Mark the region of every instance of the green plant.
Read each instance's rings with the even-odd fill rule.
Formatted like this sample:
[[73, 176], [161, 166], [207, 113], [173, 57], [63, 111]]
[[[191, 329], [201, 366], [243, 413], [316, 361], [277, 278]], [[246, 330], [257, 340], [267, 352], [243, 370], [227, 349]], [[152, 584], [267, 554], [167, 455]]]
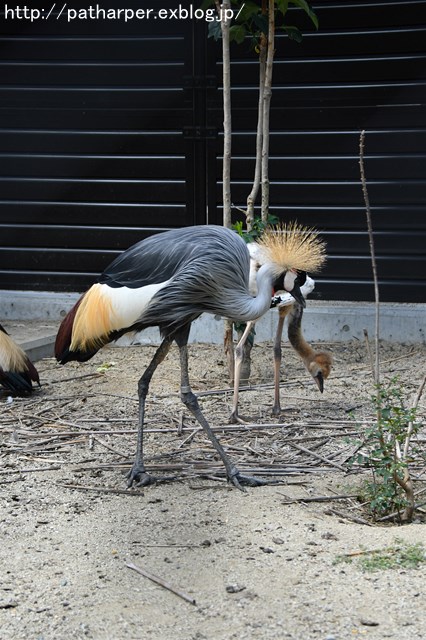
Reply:
[[279, 218], [275, 215], [269, 214], [266, 222], [263, 221], [260, 216], [256, 216], [255, 215], [251, 231], [244, 229], [244, 221], [239, 221], [235, 222], [232, 226], [233, 231], [234, 230], [248, 243], [255, 241], [260, 238], [263, 233], [267, 227], [275, 225], [279, 222]]
[[366, 550], [362, 549], [358, 551], [338, 556], [334, 560], [333, 564], [347, 563], [352, 563], [354, 559], [358, 559], [358, 565], [364, 572], [375, 572], [383, 570], [403, 568], [406, 569], [416, 569], [421, 564], [426, 563], [426, 549], [422, 543], [410, 544], [399, 538], [397, 538], [394, 545], [382, 549]]
[[[248, 37], [254, 50], [260, 52], [262, 34], [268, 34], [268, 25], [267, 6], [265, 1], [260, 0], [231, 0], [231, 5], [235, 7], [233, 12], [235, 19], [229, 31], [230, 41], [234, 41], [238, 44], [242, 44]], [[287, 13], [290, 5], [303, 11], [309, 18], [314, 26], [318, 30], [318, 19], [313, 9], [306, 0], [276, 0], [274, 3], [276, 28], [285, 32], [289, 38], [298, 42], [302, 42], [302, 34], [298, 27], [287, 24]], [[209, 26], [209, 36], [217, 40], [222, 37], [219, 21], [210, 21]], [[204, 9], [213, 4], [214, 0], [206, 0], [201, 5]]]
[[394, 512], [399, 516], [400, 521], [410, 521], [415, 504], [409, 472], [409, 464], [413, 450], [410, 446], [411, 436], [417, 433], [421, 425], [416, 422], [416, 407], [407, 408], [403, 386], [396, 376], [388, 382], [376, 385], [377, 392], [371, 399], [375, 412], [375, 421], [365, 431], [363, 440], [359, 442], [359, 450], [352, 460], [372, 470], [372, 480], [364, 483], [363, 495], [375, 519]]

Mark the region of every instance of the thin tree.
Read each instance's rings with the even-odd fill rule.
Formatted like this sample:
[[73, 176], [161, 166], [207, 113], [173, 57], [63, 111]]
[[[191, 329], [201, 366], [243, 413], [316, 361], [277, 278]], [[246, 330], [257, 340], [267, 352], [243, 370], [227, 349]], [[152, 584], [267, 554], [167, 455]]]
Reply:
[[262, 139], [262, 143], [261, 182], [262, 186], [261, 207], [261, 218], [263, 223], [267, 224], [269, 213], [269, 194], [270, 190], [269, 177], [269, 158], [270, 106], [272, 94], [272, 79], [273, 65], [275, 46], [275, 0], [269, 0], [268, 11], [268, 24], [267, 51], [263, 92], [262, 109], [263, 114], [262, 121], [263, 134]]
[[223, 166], [222, 174], [223, 180], [223, 223], [225, 227], [231, 228], [232, 224], [231, 215], [231, 169], [232, 147], [232, 128], [231, 105], [231, 80], [230, 57], [230, 33], [231, 17], [232, 13], [230, 0], [224, 0], [221, 7], [218, 0], [216, 0], [216, 8], [221, 18], [220, 22], [222, 39], [223, 85], [223, 127], [224, 133]]
[[[231, 163], [232, 151], [230, 46], [231, 40], [241, 45], [249, 35], [255, 43], [255, 48], [259, 53], [259, 82], [258, 115], [256, 138], [256, 155], [253, 185], [247, 199], [247, 208], [245, 214], [247, 231], [253, 231], [255, 219], [254, 210], [261, 184], [261, 228], [269, 222], [269, 148], [270, 108], [272, 93], [272, 78], [275, 44], [276, 14], [280, 14], [284, 20], [290, 4], [303, 9], [318, 29], [318, 22], [315, 14], [306, 0], [248, 0], [244, 2], [232, 1], [236, 18], [235, 24], [231, 24], [231, 0], [225, 0], [221, 5], [219, 0], [214, 0], [219, 20], [209, 25], [209, 35], [222, 40], [224, 136], [223, 161], [223, 224], [228, 227], [232, 227], [231, 214], [232, 201], [231, 192]], [[233, 324], [225, 320], [224, 347], [228, 363], [229, 377], [233, 382], [234, 361], [233, 356]], [[282, 27], [290, 38], [301, 41], [300, 31], [295, 27], [283, 23]], [[245, 378], [249, 377], [251, 341], [247, 341], [245, 347]], [[202, 4], [204, 8], [212, 4], [212, 0], [207, 0]]]
[[[230, 56], [230, 33], [231, 17], [232, 13], [230, 0], [224, 0], [221, 7], [219, 0], [215, 0], [216, 9], [220, 20], [220, 24], [222, 44], [222, 59], [223, 69], [222, 73], [223, 91], [223, 123], [224, 137], [222, 178], [223, 186], [223, 226], [231, 228], [232, 224], [231, 213], [231, 169], [232, 147], [232, 126], [231, 103], [231, 79]], [[233, 323], [230, 319], [225, 319], [224, 324], [224, 350], [227, 361], [230, 380], [233, 381], [234, 363], [233, 336]]]

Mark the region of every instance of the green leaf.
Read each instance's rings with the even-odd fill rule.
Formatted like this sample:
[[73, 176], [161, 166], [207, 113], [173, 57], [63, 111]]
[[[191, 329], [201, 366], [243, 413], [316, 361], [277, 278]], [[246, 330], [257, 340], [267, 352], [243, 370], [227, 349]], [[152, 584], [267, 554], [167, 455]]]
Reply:
[[309, 17], [317, 30], [319, 26], [318, 19], [315, 13], [306, 0], [289, 0], [292, 4], [302, 9]]
[[277, 0], [277, 7], [278, 11], [283, 15], [281, 16], [285, 16], [288, 10], [289, 0]]
[[229, 32], [230, 41], [234, 41], [240, 44], [244, 41], [247, 31], [245, 25], [241, 24], [242, 25], [234, 25], [230, 27]]
[[258, 28], [261, 33], [268, 34], [269, 26], [268, 20], [267, 17], [261, 14], [260, 14], [253, 16], [253, 22]]
[[243, 23], [248, 22], [261, 11], [259, 5], [254, 2], [245, 2], [241, 10], [235, 10], [235, 16], [239, 15], [238, 16], [237, 23]]
[[290, 39], [300, 43], [302, 42], [302, 34], [298, 28], [294, 26], [283, 26], [282, 28], [287, 34]]
[[204, 11], [209, 7], [215, 4], [214, 0], [203, 0], [202, 4], [201, 5], [201, 9]]
[[220, 22], [214, 21], [216, 22], [210, 22], [208, 28], [208, 38], [212, 38], [216, 41], [220, 40], [222, 37], [221, 27]]

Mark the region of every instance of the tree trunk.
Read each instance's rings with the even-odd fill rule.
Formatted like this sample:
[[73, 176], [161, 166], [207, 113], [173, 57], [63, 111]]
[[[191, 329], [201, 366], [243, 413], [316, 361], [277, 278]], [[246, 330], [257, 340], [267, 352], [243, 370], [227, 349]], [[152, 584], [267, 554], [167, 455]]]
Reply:
[[264, 90], [263, 103], [263, 133], [262, 156], [262, 175], [261, 179], [262, 183], [261, 213], [262, 221], [266, 223], [269, 215], [269, 133], [270, 111], [270, 106], [272, 91], [272, 76], [274, 53], [275, 15], [275, 4], [274, 0], [269, 0], [268, 9], [268, 41]]
[[[229, 37], [230, 19], [226, 18], [221, 20], [222, 42], [223, 76], [223, 99], [224, 121], [223, 120], [224, 134], [223, 165], [223, 223], [225, 227], [231, 228], [231, 183], [230, 179], [231, 161], [231, 136], [232, 132], [231, 111], [231, 91], [230, 68], [230, 42]], [[223, 15], [227, 16], [231, 7], [230, 0], [224, 0], [222, 5]]]
[[[231, 183], [230, 179], [231, 159], [231, 136], [232, 132], [231, 111], [231, 92], [230, 69], [230, 46], [229, 37], [230, 19], [221, 19], [222, 45], [223, 73], [223, 99], [224, 121], [223, 120], [224, 134], [223, 165], [223, 225], [228, 228], [232, 226], [231, 215]], [[225, 318], [224, 327], [224, 350], [228, 365], [228, 373], [231, 385], [234, 378], [233, 323], [229, 320]], [[229, 10], [231, 6], [230, 0], [224, 0], [222, 7], [223, 11], [222, 15], [230, 15]]]
[[260, 40], [259, 63], [259, 88], [258, 111], [258, 117], [256, 139], [256, 155], [254, 179], [252, 188], [247, 200], [246, 223], [247, 230], [251, 231], [253, 227], [254, 217], [254, 208], [259, 190], [261, 177], [262, 152], [263, 142], [263, 111], [264, 91], [266, 68], [266, 53], [267, 41], [266, 37], [263, 33]]

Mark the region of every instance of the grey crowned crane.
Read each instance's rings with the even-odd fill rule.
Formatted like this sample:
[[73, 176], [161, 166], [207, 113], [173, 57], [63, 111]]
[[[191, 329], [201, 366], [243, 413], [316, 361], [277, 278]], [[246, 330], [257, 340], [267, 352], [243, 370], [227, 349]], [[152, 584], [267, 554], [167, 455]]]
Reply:
[[103, 346], [126, 333], [138, 331], [151, 326], [159, 326], [163, 340], [138, 383], [139, 409], [139, 425], [135, 461], [128, 475], [128, 485], [146, 485], [153, 481], [146, 471], [143, 461], [143, 435], [145, 403], [151, 378], [157, 367], [165, 358], [174, 340], [179, 347], [181, 371], [181, 399], [203, 428], [223, 462], [229, 481], [239, 488], [244, 484], [255, 486], [265, 482], [242, 474], [229, 458], [207, 422], [191, 389], [189, 381], [187, 344], [192, 321], [205, 312], [245, 322], [259, 318], [270, 308], [274, 281], [281, 279], [283, 289], [302, 302], [297, 269], [304, 268], [300, 260], [293, 265], [289, 260], [292, 255], [278, 244], [269, 250], [265, 249], [267, 258], [257, 273], [257, 294], [254, 298], [249, 291], [250, 256], [246, 244], [235, 232], [220, 226], [205, 225], [172, 230], [157, 234], [141, 241], [118, 256], [94, 284], [78, 301], [62, 322], [56, 339], [55, 352], [57, 360], [63, 364], [73, 360], [86, 362]]

